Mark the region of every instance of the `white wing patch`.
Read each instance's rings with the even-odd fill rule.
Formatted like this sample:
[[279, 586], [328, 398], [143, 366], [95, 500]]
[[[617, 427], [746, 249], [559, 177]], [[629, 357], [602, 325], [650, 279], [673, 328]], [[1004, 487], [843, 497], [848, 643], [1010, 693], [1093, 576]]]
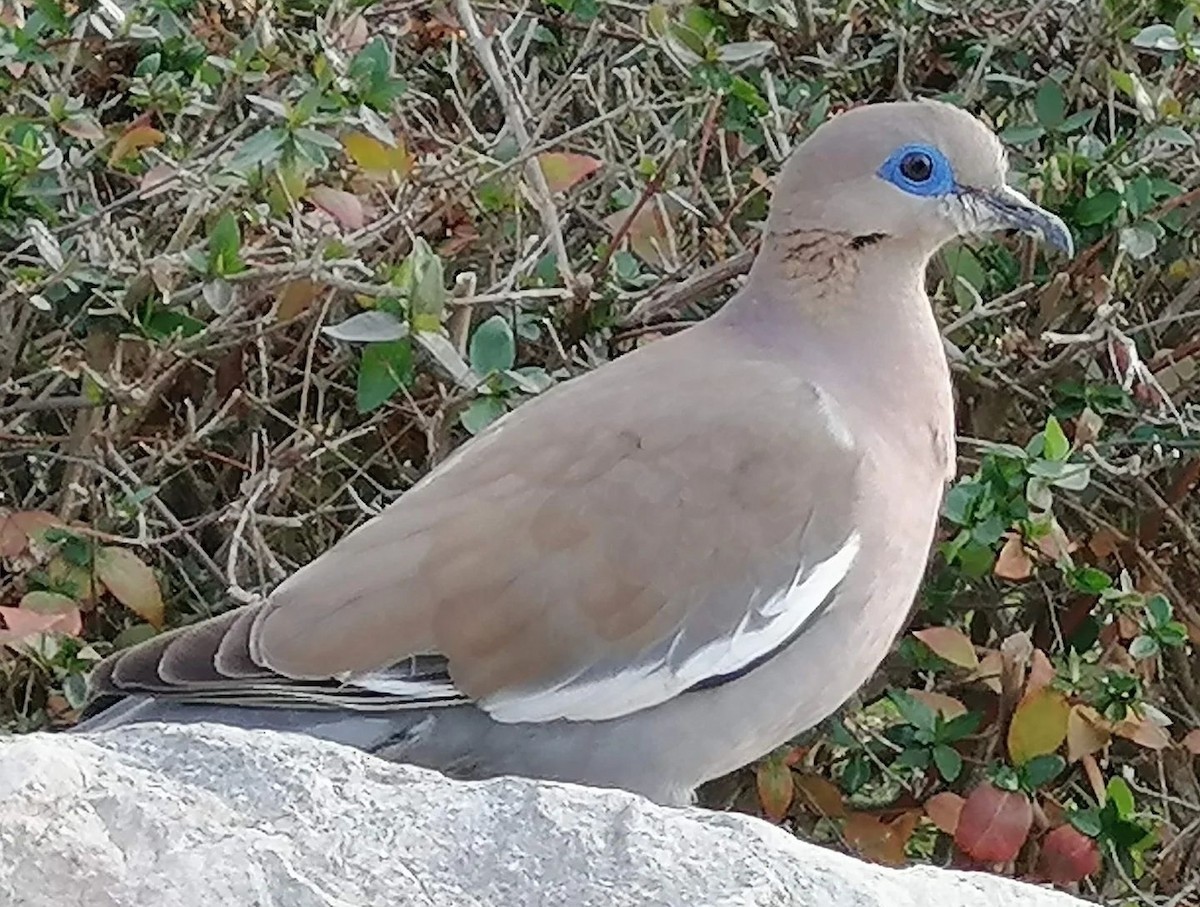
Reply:
[[785, 643], [821, 607], [835, 587], [846, 577], [861, 547], [861, 537], [854, 531], [834, 554], [807, 571], [802, 565], [791, 583], [757, 607], [747, 608], [746, 614], [729, 636], [706, 643], [677, 663], [675, 648], [685, 637], [681, 632], [664, 659], [632, 665], [627, 669], [599, 679], [582, 681], [575, 677], [545, 691], [500, 692], [477, 704], [496, 720], [505, 723], [552, 721], [558, 719], [593, 721], [612, 719], [661, 703], [707, 679], [737, 672]]

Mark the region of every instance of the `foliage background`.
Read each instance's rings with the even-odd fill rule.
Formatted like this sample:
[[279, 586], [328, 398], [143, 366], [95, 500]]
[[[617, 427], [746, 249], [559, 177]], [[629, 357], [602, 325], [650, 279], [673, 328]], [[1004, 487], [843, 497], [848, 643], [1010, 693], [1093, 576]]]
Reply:
[[937, 259], [928, 279], [957, 381], [962, 460], [913, 627], [879, 675], [835, 722], [704, 791], [705, 803], [756, 812], [808, 836], [886, 863], [924, 860], [1049, 881], [1111, 904], [1200, 904], [1200, 700], [1193, 645], [1200, 638], [1197, 419], [1200, 269], [1195, 228], [1200, 31], [1195, 3], [1124, 0], [1019, 3], [564, 0], [493, 2], [149, 0], [81, 6], [56, 0], [6, 0], [0, 21], [0, 725], [18, 732], [72, 723], [90, 664], [114, 648], [213, 613], [268, 588], [389, 502], [474, 431], [546, 387], [701, 318], [727, 297], [750, 262], [778, 163], [815, 123], [855, 103], [916, 95], [946, 98], [986, 117], [1011, 145], [1015, 181], [1070, 222], [1082, 252], [1069, 263], [1017, 238], [958, 246]]

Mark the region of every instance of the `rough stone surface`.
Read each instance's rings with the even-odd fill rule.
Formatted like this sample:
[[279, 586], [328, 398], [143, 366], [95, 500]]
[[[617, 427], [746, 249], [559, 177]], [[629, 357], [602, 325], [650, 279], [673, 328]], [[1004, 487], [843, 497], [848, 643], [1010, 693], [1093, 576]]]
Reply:
[[149, 725], [92, 735], [36, 735], [0, 739], [0, 904], [16, 907], [216, 907], [459, 907], [557, 905], [576, 907], [767, 905], [852, 907], [1079, 907], [1084, 903], [1058, 893], [983, 875], [930, 869], [885, 870], [798, 840], [751, 817], [660, 808], [629, 794], [513, 779], [471, 783], [451, 782], [432, 772], [386, 763], [344, 747], [297, 736], [196, 725], [185, 727]]

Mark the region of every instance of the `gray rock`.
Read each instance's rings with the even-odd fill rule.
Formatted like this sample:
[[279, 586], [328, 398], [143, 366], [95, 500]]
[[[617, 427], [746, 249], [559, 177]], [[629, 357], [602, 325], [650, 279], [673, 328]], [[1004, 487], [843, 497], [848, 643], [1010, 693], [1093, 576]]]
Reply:
[[1051, 891], [981, 874], [956, 873], [923, 867], [893, 872], [809, 844], [752, 817], [657, 807], [631, 794], [507, 778], [473, 783], [451, 782], [430, 771], [389, 764], [354, 750], [304, 737], [202, 725], [147, 725], [91, 735], [33, 735], [0, 739], [0, 904], [16, 907], [409, 907], [568, 905], [575, 907], [766, 905], [843, 907], [1080, 907], [1084, 902]]

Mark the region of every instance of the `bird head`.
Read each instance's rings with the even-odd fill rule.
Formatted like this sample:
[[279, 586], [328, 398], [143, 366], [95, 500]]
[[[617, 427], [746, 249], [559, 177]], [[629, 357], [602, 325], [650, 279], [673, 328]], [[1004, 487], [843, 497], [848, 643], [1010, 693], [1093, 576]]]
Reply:
[[1034, 237], [1070, 255], [1074, 253], [1072, 235], [1062, 220], [1007, 184], [1008, 158], [997, 136], [977, 118], [952, 105], [927, 100], [868, 105], [839, 114], [817, 128], [796, 150], [783, 169], [768, 224], [769, 233], [819, 229], [871, 240], [892, 239], [912, 244], [918, 253], [927, 255], [955, 237], [1013, 229]]

